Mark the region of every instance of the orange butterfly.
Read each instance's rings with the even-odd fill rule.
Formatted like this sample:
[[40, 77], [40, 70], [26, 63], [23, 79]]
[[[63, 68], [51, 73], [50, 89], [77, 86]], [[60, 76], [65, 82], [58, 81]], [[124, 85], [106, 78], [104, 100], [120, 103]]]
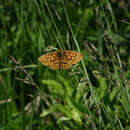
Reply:
[[83, 57], [81, 53], [69, 50], [64, 50], [66, 51], [60, 50], [52, 52], [51, 53], [45, 54], [41, 56], [40, 56], [38, 60], [44, 64], [44, 65], [49, 67], [50, 68], [54, 70], [61, 69], [65, 70], [71, 67], [73, 63], [74, 64], [75, 64], [79, 62], [82, 58]]

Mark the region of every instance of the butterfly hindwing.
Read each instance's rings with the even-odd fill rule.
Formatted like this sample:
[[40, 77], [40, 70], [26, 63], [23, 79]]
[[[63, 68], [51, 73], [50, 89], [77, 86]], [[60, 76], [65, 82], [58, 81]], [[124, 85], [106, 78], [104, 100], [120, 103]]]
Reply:
[[[65, 70], [66, 69], [70, 68], [72, 64], [69, 64], [67, 59], [66, 59], [66, 56], [63, 54], [63, 55], [60, 61], [60, 64], [59, 67], [61, 69]], [[64, 53], [64, 52], [63, 52]]]

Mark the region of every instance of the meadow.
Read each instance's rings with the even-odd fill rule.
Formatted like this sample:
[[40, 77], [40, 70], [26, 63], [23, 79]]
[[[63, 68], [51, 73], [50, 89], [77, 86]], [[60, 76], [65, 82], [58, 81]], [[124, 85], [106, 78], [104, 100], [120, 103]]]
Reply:
[[[81, 130], [130, 130], [130, 11], [130, 0], [122, 1], [124, 0], [43, 0], [1, 0], [0, 3], [0, 130]], [[83, 59], [79, 62], [66, 70], [59, 69], [57, 70], [53, 70], [48, 67], [41, 64], [37, 59], [42, 55], [59, 49], [79, 52], [83, 55]]]

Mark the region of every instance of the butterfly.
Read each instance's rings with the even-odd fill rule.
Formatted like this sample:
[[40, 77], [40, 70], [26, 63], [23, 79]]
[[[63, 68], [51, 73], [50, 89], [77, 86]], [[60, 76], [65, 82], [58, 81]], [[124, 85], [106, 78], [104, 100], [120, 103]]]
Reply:
[[50, 69], [55, 70], [61, 69], [64, 70], [68, 69], [74, 64], [78, 63], [83, 57], [81, 53], [69, 50], [66, 50], [64, 51], [60, 49], [58, 51], [54, 51], [50, 53], [46, 54], [43, 55], [38, 58], [39, 61], [44, 65], [49, 67]]

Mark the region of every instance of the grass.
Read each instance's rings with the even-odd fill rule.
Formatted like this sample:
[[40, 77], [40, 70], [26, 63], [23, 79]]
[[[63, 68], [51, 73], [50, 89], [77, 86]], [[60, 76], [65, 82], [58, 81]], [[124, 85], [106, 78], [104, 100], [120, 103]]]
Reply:
[[[129, 2], [105, 1], [68, 1], [43, 1], [29, 0], [20, 2], [9, 0], [0, 2], [0, 42], [0, 89], [0, 129], [12, 129], [16, 130], [21, 129], [40, 129], [100, 129], [130, 129], [130, 70], [129, 72], [130, 65], [129, 44], [130, 28], [129, 21], [130, 17], [128, 12]], [[61, 70], [54, 71], [42, 65], [38, 61], [38, 57], [44, 53], [43, 50], [47, 52], [57, 49], [56, 48], [68, 49], [78, 51], [83, 54], [83, 60], [78, 64], [65, 71]]]

